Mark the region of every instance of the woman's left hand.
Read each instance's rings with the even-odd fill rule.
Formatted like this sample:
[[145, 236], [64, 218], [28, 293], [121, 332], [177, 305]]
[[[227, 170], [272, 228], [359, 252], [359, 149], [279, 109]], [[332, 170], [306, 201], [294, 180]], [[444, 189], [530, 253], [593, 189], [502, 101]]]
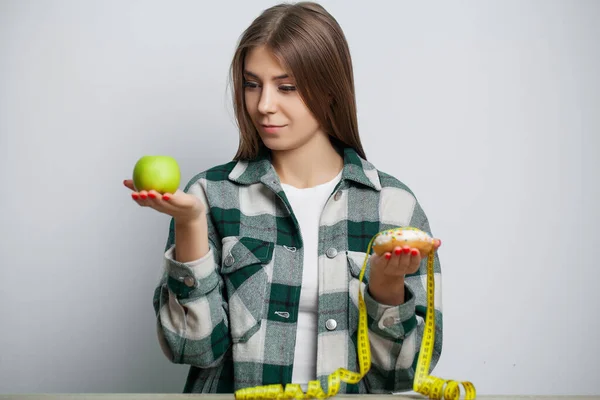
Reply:
[[[405, 275], [417, 272], [420, 266], [422, 258], [427, 256], [421, 253], [418, 249], [405, 246], [403, 247], [396, 247], [393, 253], [386, 252], [381, 256], [374, 254], [371, 255], [370, 263], [369, 292], [374, 299], [382, 304], [395, 305], [404, 303], [404, 279]], [[434, 249], [438, 249], [441, 244], [440, 239], [434, 239]]]

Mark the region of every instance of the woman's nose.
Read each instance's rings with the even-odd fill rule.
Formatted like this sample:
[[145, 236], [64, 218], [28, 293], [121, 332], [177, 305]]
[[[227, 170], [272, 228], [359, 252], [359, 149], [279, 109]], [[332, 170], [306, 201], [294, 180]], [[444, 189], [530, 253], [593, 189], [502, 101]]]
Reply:
[[276, 101], [275, 95], [271, 89], [264, 86], [262, 92], [261, 90], [261, 95], [259, 100], [258, 109], [260, 113], [265, 114], [274, 113], [277, 109], [276, 105]]

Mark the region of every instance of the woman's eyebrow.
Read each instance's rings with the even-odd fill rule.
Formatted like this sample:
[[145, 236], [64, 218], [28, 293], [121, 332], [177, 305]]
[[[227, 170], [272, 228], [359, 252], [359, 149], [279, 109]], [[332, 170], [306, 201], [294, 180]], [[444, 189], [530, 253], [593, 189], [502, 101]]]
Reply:
[[[244, 74], [248, 76], [250, 76], [256, 79], [260, 79], [257, 75], [247, 70], [244, 70]], [[285, 74], [281, 75], [273, 77], [273, 80], [279, 80], [289, 78], [289, 76], [288, 74]]]

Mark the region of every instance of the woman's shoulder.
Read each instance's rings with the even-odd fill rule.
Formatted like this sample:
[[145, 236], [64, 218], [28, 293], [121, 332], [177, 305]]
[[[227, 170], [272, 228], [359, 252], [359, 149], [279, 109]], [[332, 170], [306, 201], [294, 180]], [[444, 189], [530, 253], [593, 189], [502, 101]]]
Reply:
[[223, 182], [227, 182], [231, 173], [235, 168], [238, 163], [237, 161], [230, 161], [215, 165], [214, 165], [195, 174], [187, 183], [184, 190], [186, 192], [188, 192], [190, 188], [196, 185], [202, 185], [204, 188], [208, 182], [214, 183]]
[[415, 198], [415, 196], [413, 192], [407, 184], [392, 174], [379, 168], [375, 163], [362, 157], [357, 150], [351, 147], [345, 147], [343, 152], [344, 160], [344, 168], [348, 168], [348, 173], [345, 175], [356, 179], [358, 181], [364, 183], [368, 186], [378, 191], [383, 192], [382, 195], [388, 192], [397, 192], [401, 191]]
[[416, 197], [412, 189], [403, 181], [393, 174], [378, 168], [373, 162], [366, 160], [359, 156], [358, 157], [365, 175], [370, 176], [369, 181], [373, 182], [374, 186], [384, 193], [389, 192], [396, 192], [401, 191], [413, 197]]
[[412, 189], [406, 183], [390, 173], [376, 169], [381, 186], [379, 200], [380, 208], [379, 206], [380, 219], [389, 224], [398, 226], [409, 225], [428, 231], [429, 228], [426, 215], [421, 203]]
[[414, 197], [415, 195], [411, 188], [406, 183], [390, 173], [377, 169], [377, 172], [382, 190], [392, 190], [396, 189], [397, 190], [401, 190], [406, 192]]
[[194, 186], [201, 185], [206, 190], [206, 186], [219, 187], [223, 187], [220, 185], [230, 185], [234, 186], [243, 185], [248, 185], [259, 182], [264, 175], [272, 172], [270, 167], [269, 160], [264, 157], [257, 157], [249, 160], [243, 159], [236, 159], [215, 165], [200, 172], [193, 176], [188, 182], [184, 190], [187, 191]]

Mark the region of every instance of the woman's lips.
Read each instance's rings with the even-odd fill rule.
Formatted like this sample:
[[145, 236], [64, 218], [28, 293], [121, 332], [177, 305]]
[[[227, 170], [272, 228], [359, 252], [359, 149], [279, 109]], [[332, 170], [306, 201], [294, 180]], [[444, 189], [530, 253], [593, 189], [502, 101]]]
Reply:
[[262, 127], [264, 131], [265, 132], [271, 134], [279, 133], [286, 125], [264, 125], [263, 123]]

